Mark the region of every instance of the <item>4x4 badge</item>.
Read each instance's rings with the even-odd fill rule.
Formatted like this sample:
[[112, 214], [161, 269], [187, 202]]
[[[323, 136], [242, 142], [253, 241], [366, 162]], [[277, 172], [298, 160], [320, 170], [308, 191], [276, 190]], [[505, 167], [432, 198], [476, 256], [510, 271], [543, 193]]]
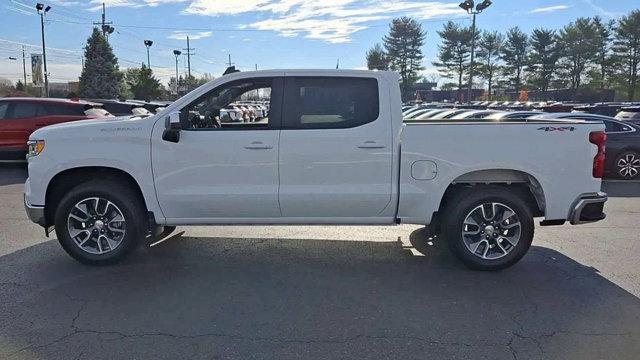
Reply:
[[550, 132], [554, 132], [558, 131], [560, 132], [569, 131], [574, 131], [577, 129], [574, 127], [554, 127], [548, 126], [550, 127], [542, 127], [537, 129], [540, 131]]

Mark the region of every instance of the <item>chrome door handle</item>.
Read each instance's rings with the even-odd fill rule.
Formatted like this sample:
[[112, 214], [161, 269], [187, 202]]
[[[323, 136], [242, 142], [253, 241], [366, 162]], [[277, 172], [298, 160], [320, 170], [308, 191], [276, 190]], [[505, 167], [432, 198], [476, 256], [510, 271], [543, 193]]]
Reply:
[[255, 150], [261, 150], [272, 149], [273, 147], [274, 146], [264, 144], [264, 143], [257, 141], [255, 141], [250, 144], [243, 147], [246, 149]]
[[378, 142], [372, 141], [366, 141], [356, 146], [359, 148], [364, 149], [381, 149], [387, 147], [384, 145], [376, 143]]

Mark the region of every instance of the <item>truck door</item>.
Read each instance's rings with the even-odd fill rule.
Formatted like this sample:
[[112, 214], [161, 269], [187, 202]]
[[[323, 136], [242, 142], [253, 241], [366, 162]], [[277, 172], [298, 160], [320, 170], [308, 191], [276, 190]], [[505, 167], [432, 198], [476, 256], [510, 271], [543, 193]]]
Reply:
[[392, 183], [392, 126], [388, 102], [377, 79], [361, 77], [321, 77], [287, 76], [285, 80], [285, 97], [283, 109], [283, 125], [280, 138], [280, 184], [279, 199], [283, 217], [336, 218], [336, 222], [344, 222], [351, 218], [378, 217], [391, 201]]
[[[282, 77], [260, 77], [232, 81], [222, 84], [180, 109], [182, 128], [178, 143], [163, 140], [164, 121], [157, 121], [152, 138], [152, 159], [155, 185], [160, 206], [164, 215], [172, 223], [209, 223], [225, 221], [242, 222], [252, 218], [271, 218], [280, 217], [278, 202], [278, 144], [283, 81]], [[238, 101], [270, 102], [270, 110], [266, 116], [231, 119], [224, 110]]]

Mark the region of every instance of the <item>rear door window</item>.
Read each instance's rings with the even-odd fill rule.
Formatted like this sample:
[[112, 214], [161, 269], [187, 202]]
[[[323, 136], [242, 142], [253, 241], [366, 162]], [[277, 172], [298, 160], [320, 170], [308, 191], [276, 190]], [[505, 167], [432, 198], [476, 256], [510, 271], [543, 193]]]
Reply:
[[284, 129], [316, 129], [349, 128], [360, 126], [375, 121], [379, 115], [379, 105], [378, 84], [376, 79], [368, 78], [359, 78], [337, 77], [330, 78], [314, 77], [288, 77], [286, 81], [285, 116]]
[[13, 110], [11, 118], [17, 119], [24, 118], [36, 118], [39, 114], [44, 114], [44, 110], [42, 110], [40, 105], [35, 103], [25, 102], [15, 102], [13, 108]]
[[46, 104], [44, 107], [47, 116], [85, 116], [83, 106], [72, 105], [64, 104]]
[[0, 103], [0, 119], [2, 119], [6, 118], [8, 110], [9, 103], [7, 102], [4, 102]]

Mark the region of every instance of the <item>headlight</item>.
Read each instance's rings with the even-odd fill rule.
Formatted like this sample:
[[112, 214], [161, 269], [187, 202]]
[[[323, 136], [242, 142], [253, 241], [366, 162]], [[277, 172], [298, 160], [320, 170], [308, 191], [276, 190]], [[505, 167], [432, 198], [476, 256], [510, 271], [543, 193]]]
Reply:
[[37, 156], [44, 150], [45, 146], [45, 141], [43, 140], [30, 140], [27, 142], [28, 148], [27, 159]]

